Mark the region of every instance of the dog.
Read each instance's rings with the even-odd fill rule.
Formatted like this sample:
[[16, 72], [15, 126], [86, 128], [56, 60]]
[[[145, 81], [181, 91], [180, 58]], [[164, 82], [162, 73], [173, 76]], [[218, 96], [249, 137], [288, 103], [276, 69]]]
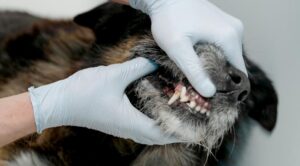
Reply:
[[211, 98], [204, 98], [193, 89], [184, 75], [179, 69], [157, 45], [151, 35], [151, 23], [148, 16], [127, 6], [111, 3], [107, 3], [78, 16], [72, 21], [60, 21], [41, 18], [18, 12], [0, 12], [0, 78], [1, 82], [0, 91], [0, 97], [12, 95], [27, 91], [28, 86], [39, 86], [63, 79], [81, 69], [102, 65], [121, 63], [136, 57], [145, 57], [154, 61], [160, 66], [158, 70], [134, 82], [126, 89], [126, 93], [133, 105], [147, 115], [155, 120], [165, 133], [176, 136], [186, 142], [160, 146], [149, 146], [138, 144], [132, 141], [114, 137], [100, 132], [78, 127], [59, 127], [45, 130], [42, 134], [33, 134], [12, 143], [0, 149], [0, 165], [16, 166], [39, 165], [173, 165], [217, 165], [229, 155], [228, 146], [236, 136], [233, 131], [239, 131], [240, 126], [250, 117], [257, 121], [268, 131], [272, 131], [276, 125], [278, 100], [275, 88], [267, 75], [254, 63], [247, 58], [244, 51], [244, 56], [248, 73], [248, 77], [229, 63], [220, 47], [213, 43], [197, 43], [194, 48], [206, 71], [216, 86], [218, 92]]

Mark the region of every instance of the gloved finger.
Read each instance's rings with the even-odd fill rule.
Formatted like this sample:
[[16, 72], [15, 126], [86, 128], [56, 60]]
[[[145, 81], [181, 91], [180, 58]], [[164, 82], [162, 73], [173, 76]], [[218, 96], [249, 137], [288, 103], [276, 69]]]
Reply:
[[166, 50], [167, 53], [170, 57], [182, 71], [185, 75], [194, 88], [203, 96], [206, 97], [210, 97], [214, 95], [216, 91], [216, 89], [203, 67], [203, 65], [198, 56], [195, 52], [193, 46], [192, 42], [189, 40], [184, 40], [181, 42], [176, 44], [176, 46], [173, 46], [171, 51]]
[[122, 81], [122, 88], [125, 89], [129, 84], [138, 79], [154, 71], [158, 68], [158, 65], [156, 64], [152, 61], [145, 58], [140, 57], [129, 61], [125, 62], [118, 67], [120, 76], [120, 84]]
[[128, 119], [128, 121], [131, 121], [131, 132], [137, 134], [131, 134], [137, 136], [130, 138], [139, 143], [151, 145], [160, 145], [173, 143], [186, 142], [173, 136], [168, 135], [164, 133], [160, 127], [158, 126], [156, 121], [148, 117], [140, 111], [135, 108], [130, 102], [127, 96], [125, 94], [123, 100], [127, 113], [132, 116], [129, 116], [133, 119]]
[[227, 43], [223, 45], [223, 49], [226, 56], [229, 62], [235, 67], [243, 72], [248, 76], [247, 70], [245, 64], [243, 56], [242, 43], [237, 40], [235, 41], [229, 42], [225, 42]]

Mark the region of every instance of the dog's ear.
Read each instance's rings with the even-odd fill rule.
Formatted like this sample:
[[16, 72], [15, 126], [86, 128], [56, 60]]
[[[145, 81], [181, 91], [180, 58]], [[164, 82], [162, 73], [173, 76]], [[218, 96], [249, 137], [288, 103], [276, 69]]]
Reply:
[[119, 41], [124, 39], [128, 36], [134, 35], [134, 34], [146, 29], [150, 28], [150, 19], [144, 14], [136, 10], [135, 10], [128, 6], [109, 2], [99, 6], [85, 13], [79, 15], [75, 17], [74, 21], [78, 24], [89, 28], [93, 30], [96, 36], [97, 42], [103, 44], [114, 44]]
[[274, 128], [276, 123], [277, 117], [278, 96], [272, 83], [270, 80], [262, 70], [256, 65], [248, 59], [245, 57], [246, 66], [248, 71], [250, 83], [251, 85], [251, 93], [250, 93], [248, 98], [245, 102], [245, 108], [249, 115], [251, 117], [260, 123], [263, 127], [269, 131], [272, 131]]
[[[127, 7], [123, 5], [122, 5], [109, 2], [95, 8], [91, 10], [86, 12], [79, 15], [74, 18], [75, 23], [90, 28], [94, 30], [100, 25], [103, 24], [116, 15], [123, 13], [123, 10], [126, 10]], [[119, 20], [117, 21], [121, 21], [123, 20]]]

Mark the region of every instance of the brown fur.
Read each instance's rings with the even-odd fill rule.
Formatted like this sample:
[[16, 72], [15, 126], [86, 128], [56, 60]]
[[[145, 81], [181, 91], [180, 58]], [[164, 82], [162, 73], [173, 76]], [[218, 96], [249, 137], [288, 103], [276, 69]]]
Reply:
[[27, 91], [28, 86], [38, 86], [53, 82], [54, 81], [62, 79], [77, 71], [81, 66], [81, 62], [78, 60], [83, 52], [77, 52], [81, 50], [87, 51], [90, 47], [94, 39], [93, 33], [89, 29], [80, 27], [70, 22], [59, 22], [43, 21], [33, 25], [31, 28], [30, 28], [22, 32], [18, 32], [17, 34], [6, 39], [2, 43], [2, 47], [4, 47], [22, 36], [27, 35], [32, 36], [45, 35], [48, 40], [41, 46], [44, 51], [44, 55], [43, 56], [47, 59], [42, 59], [35, 62], [34, 64], [23, 70], [16, 72], [13, 78], [9, 77], [1, 77], [0, 97], [3, 97], [16, 94]]
[[[2, 48], [4, 48], [8, 45], [24, 35], [35, 36], [33, 37], [41, 36], [48, 40], [40, 46], [43, 49], [44, 57], [34, 62], [33, 64], [26, 68], [15, 72], [13, 76], [9, 77], [1, 77], [0, 88], [0, 97], [3, 97], [18, 94], [27, 91], [27, 88], [31, 86], [39, 86], [63, 79], [82, 68], [81, 56], [88, 51], [95, 39], [91, 30], [79, 26], [69, 21], [41, 21], [33, 25], [29, 28], [23, 31], [10, 36], [1, 42]], [[56, 140], [63, 139], [66, 135], [71, 134], [71, 130], [69, 128], [61, 127], [62, 128], [51, 129], [47, 130], [40, 135], [35, 134], [19, 140], [1, 149], [0, 150], [0, 158], [3, 160], [8, 160], [16, 154], [25, 149], [34, 149], [38, 147], [47, 149], [48, 148], [52, 149], [55, 144]]]

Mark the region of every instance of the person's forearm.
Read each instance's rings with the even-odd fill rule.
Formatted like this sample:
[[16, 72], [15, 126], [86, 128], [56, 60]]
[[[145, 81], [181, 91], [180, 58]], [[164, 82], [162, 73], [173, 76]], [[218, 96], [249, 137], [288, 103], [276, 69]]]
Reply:
[[36, 131], [33, 110], [29, 94], [28, 93], [24, 93], [22, 94], [13, 96], [0, 99], [0, 147], [3, 146], [20, 138], [30, 134]]
[[111, 0], [112, 2], [121, 3], [119, 4], [124, 4], [128, 5], [129, 4], [129, 0]]

